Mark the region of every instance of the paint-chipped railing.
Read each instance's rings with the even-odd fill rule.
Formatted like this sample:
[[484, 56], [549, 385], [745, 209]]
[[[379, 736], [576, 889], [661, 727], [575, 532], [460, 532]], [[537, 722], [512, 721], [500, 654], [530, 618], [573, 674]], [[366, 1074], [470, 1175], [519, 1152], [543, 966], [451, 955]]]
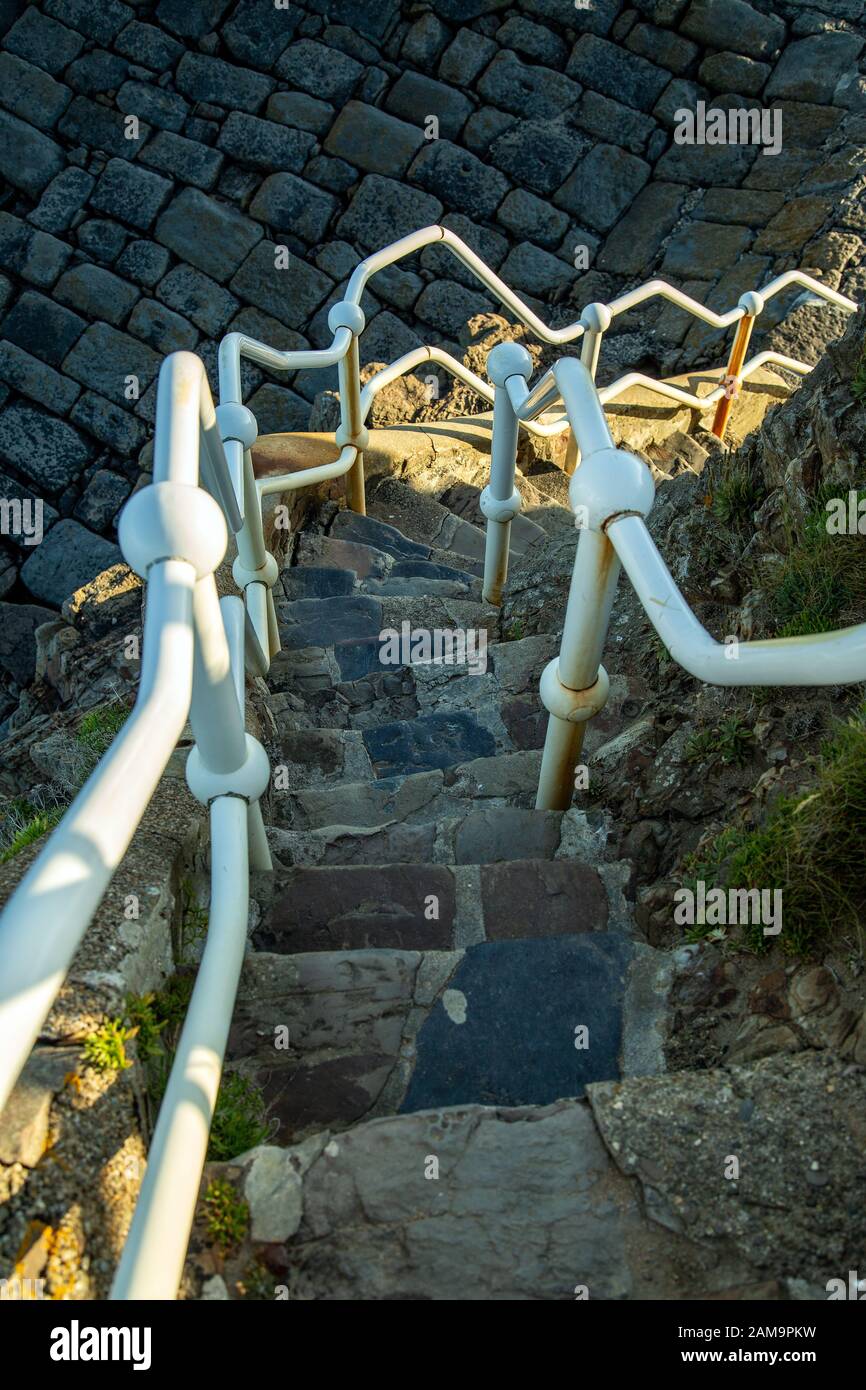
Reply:
[[[442, 366], [493, 405], [491, 482], [481, 495], [487, 526], [484, 595], [498, 603], [506, 574], [509, 529], [521, 503], [514, 485], [518, 429], [540, 434], [572, 431], [572, 496], [588, 518], [580, 536], [561, 655], [545, 672], [540, 693], [551, 714], [538, 805], [567, 805], [584, 721], [602, 705], [607, 682], [599, 660], [620, 563], [625, 568], [666, 646], [693, 673], [724, 684], [815, 683], [814, 654], [822, 657], [821, 684], [866, 678], [866, 627], [789, 642], [743, 644], [736, 671], [696, 621], [665, 568], [644, 526], [653, 487], [641, 461], [613, 447], [602, 405], [636, 383], [698, 410], [731, 398], [731, 387], [767, 361], [803, 373], [808, 365], [768, 351], [743, 364], [747, 332], [766, 299], [795, 283], [851, 312], [852, 302], [799, 272], [789, 272], [719, 315], [661, 281], [653, 281], [605, 305], [591, 304], [566, 328], [550, 329], [452, 232], [433, 225], [362, 261], [328, 318], [334, 341], [328, 349], [284, 353], [237, 333], [222, 341], [219, 357], [221, 405], [215, 410], [201, 359], [182, 351], [164, 361], [159, 380], [152, 484], [134, 495], [122, 512], [118, 538], [127, 564], [147, 582], [141, 678], [131, 716], [27, 871], [0, 918], [0, 1110], [8, 1099], [87, 929], [189, 719], [196, 742], [186, 762], [189, 789], [209, 810], [211, 858], [210, 920], [206, 946], [152, 1141], [145, 1178], [111, 1293], [121, 1299], [175, 1298], [182, 1273], [246, 940], [250, 868], [268, 869], [270, 858], [259, 802], [270, 780], [267, 756], [245, 727], [244, 674], [266, 675], [279, 643], [273, 595], [279, 568], [264, 544], [262, 498], [347, 475], [348, 505], [364, 512], [363, 454], [371, 403], [383, 386], [427, 361]], [[365, 325], [360, 297], [375, 272], [434, 242], [447, 247], [539, 340], [562, 346], [582, 338], [581, 360], [565, 357], [530, 390], [531, 360], [516, 344], [502, 344], [489, 357], [490, 384], [438, 347], [419, 347], [383, 369], [361, 390], [358, 341]], [[593, 380], [603, 334], [614, 317], [660, 295], [717, 328], [740, 325], [725, 385], [703, 399], [634, 372], [598, 391]], [[278, 372], [338, 366], [341, 412], [338, 456], [332, 463], [256, 481], [251, 454], [257, 423], [242, 401], [240, 366], [243, 356]], [[218, 597], [214, 575], [225, 554], [229, 530], [237, 540], [233, 576], [244, 597]], [[551, 421], [538, 418], [561, 401], [566, 409]]]
[[[734, 307], [720, 314], [661, 280], [652, 280], [606, 303], [589, 303], [575, 322], [561, 328], [549, 328], [454, 232], [435, 224], [412, 233], [362, 261], [350, 277], [343, 300], [331, 308], [327, 323], [334, 336], [330, 349], [281, 352], [239, 333], [229, 334], [221, 344], [219, 356], [221, 423], [235, 430], [224, 437], [234, 477], [240, 477], [244, 467], [243, 456], [257, 436], [255, 419], [241, 404], [241, 359], [246, 358], [278, 372], [337, 366], [341, 419], [335, 440], [343, 449], [335, 462], [292, 474], [272, 476], [256, 484], [259, 494], [282, 492], [315, 482], [347, 475], [347, 502], [355, 511], [365, 511], [363, 453], [369, 440], [366, 422], [376, 394], [397, 378], [429, 362], [443, 368], [495, 407], [497, 383], [489, 367], [487, 382], [447, 352], [434, 346], [419, 346], [385, 367], [360, 388], [359, 339], [366, 325], [360, 299], [374, 274], [432, 244], [446, 248], [519, 320], [542, 342], [561, 347], [581, 340], [581, 359], [594, 381], [604, 334], [615, 318], [654, 298], [664, 298], [717, 330], [738, 325], [722, 383], [703, 397], [632, 370], [597, 392], [603, 405], [614, 401], [632, 386], [642, 386], [665, 398], [703, 412], [716, 405], [713, 430], [722, 437], [733, 400], [741, 384], [764, 365], [775, 365], [802, 376], [812, 369], [804, 362], [767, 349], [745, 362], [745, 354], [753, 326], [769, 300], [795, 285], [851, 314], [857, 307], [853, 301], [800, 271], [786, 271], [759, 290], [745, 293]], [[520, 509], [520, 498], [514, 487], [514, 470], [493, 445], [491, 483], [482, 493], [481, 507], [490, 524], [483, 597], [496, 604], [501, 598], [510, 522]], [[565, 471], [572, 474], [579, 459], [576, 434], [565, 412], [543, 421], [532, 410], [519, 417], [517, 427], [539, 436], [552, 436], [571, 428]], [[246, 569], [245, 574], [269, 582], [265, 559], [259, 558], [258, 571]], [[534, 389], [544, 394], [549, 384], [549, 372]], [[532, 367], [527, 354], [525, 375], [527, 379]], [[259, 618], [259, 636], [264, 639], [263, 618]], [[502, 424], [497, 434], [501, 441], [506, 425]]]
[[544, 379], [547, 388], [530, 393], [517, 359], [509, 366], [504, 354], [515, 352], [515, 345], [501, 345], [496, 366], [504, 381], [499, 419], [504, 419], [507, 439], [511, 422], [562, 400], [583, 457], [568, 487], [579, 535], [559, 654], [543, 671], [539, 691], [549, 715], [536, 803], [538, 809], [565, 809], [571, 804], [586, 722], [604, 706], [610, 685], [601, 659], [620, 570], [624, 569], [659, 637], [675, 661], [700, 680], [720, 686], [814, 686], [856, 683], [866, 680], [866, 623], [816, 635], [763, 641], [716, 642], [702, 626], [677, 587], [645, 524], [656, 492], [650, 470], [640, 458], [614, 445], [598, 392], [586, 364], [574, 358], [561, 360]]

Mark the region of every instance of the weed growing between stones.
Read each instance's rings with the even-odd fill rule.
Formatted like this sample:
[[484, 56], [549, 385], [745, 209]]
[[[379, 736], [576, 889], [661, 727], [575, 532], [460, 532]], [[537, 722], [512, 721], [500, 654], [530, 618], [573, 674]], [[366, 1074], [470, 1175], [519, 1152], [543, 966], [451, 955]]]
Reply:
[[[754, 828], [729, 824], [684, 861], [685, 880], [691, 888], [701, 879], [709, 887], [782, 890], [783, 922], [779, 942], [788, 955], [811, 955], [855, 932], [861, 945], [866, 894], [862, 874], [862, 847], [866, 823], [866, 703], [823, 746], [814, 783], [797, 795], [778, 798], [763, 824]], [[755, 953], [765, 952], [769, 944], [758, 924], [744, 925], [741, 944]], [[690, 928], [688, 938], [695, 941], [709, 934], [711, 927], [705, 924]]]
[[697, 731], [686, 743], [684, 753], [687, 761], [711, 763], [718, 760], [727, 765], [745, 766], [752, 757], [755, 737], [753, 731], [738, 714], [733, 714], [716, 727]]
[[180, 921], [178, 954], [181, 965], [193, 964], [193, 958], [201, 954], [197, 947], [202, 947], [206, 938], [209, 922], [209, 911], [198, 902], [193, 882], [188, 878], [184, 878], [180, 886]]
[[94, 765], [107, 750], [127, 720], [130, 710], [120, 702], [97, 708], [84, 715], [76, 731], [75, 737], [78, 744], [88, 753], [93, 755]]
[[207, 1156], [210, 1161], [225, 1161], [265, 1142], [271, 1133], [267, 1122], [265, 1101], [261, 1091], [251, 1081], [236, 1073], [223, 1075], [211, 1130]]
[[767, 489], [757, 474], [742, 459], [733, 459], [725, 466], [712, 486], [710, 497], [713, 514], [726, 526], [738, 529], [751, 525], [753, 515], [767, 495]]
[[866, 537], [856, 534], [832, 534], [828, 532], [826, 502], [832, 489], [825, 488], [819, 495], [814, 506], [802, 520], [786, 519], [789, 533], [786, 553], [780, 563], [768, 569], [764, 584], [778, 637], [791, 637], [832, 630], [862, 621], [866, 615]]
[[254, 1261], [244, 1272], [241, 1278], [236, 1285], [239, 1294], [242, 1299], [250, 1301], [273, 1301], [277, 1291], [277, 1283], [274, 1275], [261, 1261]]
[[[154, 1119], [163, 1098], [195, 981], [194, 972], [186, 970], [171, 976], [162, 990], [139, 996], [128, 995], [125, 1008], [126, 1037], [136, 1036], [138, 1057], [144, 1069], [147, 1096]], [[265, 1101], [261, 1091], [251, 1081], [236, 1073], [224, 1074], [218, 1095], [207, 1158], [212, 1161], [227, 1160], [267, 1140], [270, 1132]]]
[[5, 806], [0, 828], [0, 843], [4, 844], [0, 852], [0, 863], [8, 862], [23, 849], [41, 838], [53, 829], [63, 815], [65, 807], [59, 804], [47, 807], [37, 807], [25, 798], [15, 798]]
[[236, 1193], [230, 1182], [224, 1179], [215, 1179], [207, 1186], [204, 1202], [208, 1234], [224, 1255], [241, 1243], [245, 1236], [249, 1225], [249, 1209], [245, 1200]]
[[83, 1052], [84, 1060], [91, 1066], [100, 1071], [120, 1071], [129, 1069], [133, 1063], [126, 1053], [125, 1044], [136, 1035], [137, 1028], [127, 1027], [119, 1017], [105, 1020], [99, 1028], [85, 1040]]

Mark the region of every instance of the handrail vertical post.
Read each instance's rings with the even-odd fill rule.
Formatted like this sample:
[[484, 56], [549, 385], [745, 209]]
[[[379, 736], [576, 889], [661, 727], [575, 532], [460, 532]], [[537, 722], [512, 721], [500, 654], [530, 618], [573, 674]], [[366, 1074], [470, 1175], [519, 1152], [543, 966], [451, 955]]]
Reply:
[[572, 430], [586, 454], [569, 487], [569, 496], [580, 532], [565, 616], [559, 655], [543, 671], [539, 695], [550, 714], [541, 767], [536, 805], [538, 809], [568, 809], [574, 790], [574, 774], [583, 744], [585, 723], [605, 705], [610, 684], [601, 660], [620, 571], [620, 561], [605, 529], [610, 520], [623, 513], [649, 514], [655, 491], [650, 471], [640, 459], [614, 446], [604, 411], [587, 364], [564, 357], [553, 370]]
[[586, 721], [605, 704], [609, 683], [600, 661], [621, 566], [605, 533], [587, 529], [580, 532], [566, 611], [559, 656], [550, 663], [542, 675], [540, 696], [550, 715], [545, 741], [536, 804], [537, 809], [567, 810], [572, 801], [575, 771], [583, 744]]
[[335, 437], [340, 448], [351, 443], [357, 450], [356, 458], [346, 478], [346, 495], [349, 508], [363, 516], [366, 512], [364, 466], [363, 452], [368, 443], [368, 431], [365, 425], [361, 399], [359, 337], [365, 325], [365, 316], [359, 305], [342, 301], [332, 307], [328, 319], [329, 328], [335, 334], [339, 328], [349, 328], [353, 336], [347, 351], [338, 363], [338, 381], [341, 417], [341, 423]]
[[499, 606], [507, 575], [511, 523], [520, 510], [523, 501], [514, 485], [519, 424], [506, 384], [510, 377], [520, 376], [527, 382], [532, 371], [532, 359], [526, 349], [513, 341], [495, 346], [488, 356], [486, 365], [488, 375], [495, 388], [491, 453], [491, 480], [481, 493], [480, 506], [486, 520], [485, 564], [482, 590], [484, 601]]
[[725, 393], [718, 402], [712, 426], [712, 433], [719, 439], [723, 438], [734, 401], [740, 386], [740, 376], [757, 315], [762, 311], [764, 304], [762, 297], [757, 292], [749, 292], [741, 297], [739, 304], [745, 311], [738, 324], [727, 366], [725, 377]]
[[[605, 303], [593, 302], [584, 308], [580, 321], [585, 330], [581, 343], [580, 359], [587, 368], [592, 380], [595, 380], [603, 335], [612, 321], [611, 311]], [[568, 477], [573, 475], [580, 461], [580, 452], [574, 432], [571, 428], [567, 443], [564, 471]]]

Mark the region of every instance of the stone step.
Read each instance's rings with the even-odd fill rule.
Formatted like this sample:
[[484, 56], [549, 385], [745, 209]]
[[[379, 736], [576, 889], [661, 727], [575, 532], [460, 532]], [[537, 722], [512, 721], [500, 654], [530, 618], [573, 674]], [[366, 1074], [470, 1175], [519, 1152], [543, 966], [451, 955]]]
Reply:
[[[227, 1052], [227, 1063], [262, 1087], [277, 1143], [295, 1142], [324, 1127], [339, 1130], [375, 1116], [470, 1104], [513, 1107], [548, 1104], [564, 1097], [580, 1097], [589, 1083], [616, 1080], [622, 1075], [624, 1050], [623, 1008], [630, 966], [643, 951], [618, 932], [570, 932], [525, 939], [500, 938], [457, 950], [380, 948], [279, 955], [255, 951], [245, 961]], [[287, 1046], [275, 1045], [283, 1030], [288, 1029]]]
[[[539, 816], [532, 832], [527, 825], [534, 812], [520, 811], [524, 858], [506, 858], [505, 832], [498, 839], [488, 820], [478, 817], [455, 831], [457, 864], [424, 862], [298, 866], [288, 871], [274, 887], [273, 900], [265, 905], [253, 938], [257, 949], [280, 954], [377, 948], [449, 950], [488, 939], [520, 939], [604, 929], [608, 918], [608, 893], [596, 868], [572, 858], [553, 859], [559, 842], [559, 823]], [[419, 850], [434, 848], [430, 826], [402, 827]], [[537, 848], [548, 858], [529, 858]]]
[[[458, 663], [472, 672], [484, 666], [488, 642], [497, 636], [499, 610], [473, 599], [439, 595], [365, 594], [355, 593], [331, 598], [276, 600], [282, 653], [274, 663], [274, 681], [284, 681], [296, 651], [310, 652], [302, 658], [305, 667], [325, 661], [331, 684], [358, 680], [374, 671], [396, 671], [406, 663], [406, 656], [429, 660], [438, 653], [450, 668]], [[334, 670], [325, 655], [314, 657], [313, 652], [327, 653], [330, 648], [334, 654]]]
[[[441, 565], [475, 579], [483, 577], [483, 562], [455, 552], [434, 547], [419, 547], [425, 553], [407, 556], [392, 554], [376, 545], [313, 531], [305, 531], [300, 534], [292, 568], [312, 566], [345, 569], [353, 573], [359, 581], [390, 578], [395, 566], [430, 563]], [[401, 573], [410, 573], [404, 569]]]
[[[440, 495], [439, 501], [456, 515], [478, 527], [486, 524], [480, 505], [481, 490], [467, 483], [457, 482], [449, 485]], [[512, 521], [509, 542], [511, 556], [522, 554], [536, 541], [546, 536], [546, 529], [521, 512]]]
[[[721, 1241], [699, 1229], [747, 1231], [759, 1249], [771, 1244], [791, 1197], [739, 1211], [736, 1198], [696, 1170], [691, 1145], [708, 1148], [703, 1127], [726, 1096], [727, 1124], [715, 1122], [713, 1152], [720, 1151], [742, 1105], [741, 1094], [720, 1072], [704, 1073], [707, 1102], [687, 1109], [692, 1092], [686, 1076], [591, 1085], [587, 1100], [562, 1100], [549, 1105], [504, 1109], [482, 1104], [372, 1118], [336, 1135], [326, 1127], [295, 1147], [260, 1146], [231, 1164], [211, 1165], [207, 1175], [232, 1182], [250, 1213], [248, 1237], [227, 1258], [208, 1230], [207, 1213], [200, 1210], [184, 1280], [194, 1289], [214, 1283], [213, 1268], [224, 1271], [221, 1298], [248, 1298], [249, 1269], [270, 1267], [291, 1301], [572, 1301], [588, 1294], [593, 1301], [680, 1301], [685, 1298], [736, 1300], [794, 1298], [795, 1280], [773, 1284], [741, 1252], [746, 1236]], [[607, 1138], [614, 1123], [623, 1128], [623, 1093], [628, 1101], [628, 1136], [643, 1137], [648, 1112], [664, 1127], [675, 1085], [688, 1123], [670, 1126], [664, 1158], [630, 1143], [625, 1156]], [[786, 1174], [786, 1163], [763, 1163], [766, 1127], [752, 1125], [747, 1132], [757, 1168]], [[681, 1214], [684, 1172], [697, 1200], [689, 1204], [687, 1233]], [[771, 1269], [785, 1267], [779, 1255]]]
[[485, 758], [473, 759], [451, 767], [375, 781], [368, 779], [338, 785], [310, 787], [302, 783], [284, 794], [271, 793], [271, 819], [294, 830], [325, 828], [335, 825], [374, 828], [397, 821], [412, 824], [436, 819], [472, 805], [475, 800], [492, 800], [501, 805], [507, 800], [527, 806], [534, 804], [540, 765], [540, 751], [524, 750]]
[[485, 524], [475, 525], [461, 516], [456, 515], [429, 493], [421, 492], [396, 478], [385, 477], [375, 480], [367, 495], [367, 515], [391, 526], [418, 542], [466, 556], [477, 561], [483, 561], [485, 550]]
[[[417, 660], [408, 664], [381, 664], [382, 656], [391, 657], [394, 647], [371, 638], [336, 644], [333, 648], [288, 647], [274, 657], [268, 679], [272, 689], [271, 705], [276, 715], [285, 707], [299, 711], [299, 719], [316, 727], [366, 728], [419, 714], [471, 711], [474, 718], [492, 731], [502, 745], [523, 748], [541, 747], [548, 719], [539, 694], [541, 673], [557, 651], [556, 639], [543, 633], [513, 641], [494, 642], [476, 633], [463, 651], [459, 646], [439, 648], [440, 660]], [[404, 657], [423, 654], [424, 633], [396, 652]]]
[[409, 538], [397, 528], [371, 515], [361, 515], [349, 509], [337, 512], [328, 531], [329, 536], [336, 539], [369, 545], [395, 559], [429, 559], [430, 545]]
[[[449, 768], [473, 759], [514, 751], [509, 734], [491, 706], [475, 714], [465, 710], [449, 710], [418, 714], [380, 724], [373, 722], [361, 729], [320, 727], [301, 722], [300, 717], [280, 729], [276, 737], [279, 759], [272, 781], [276, 795], [305, 786], [371, 779], [390, 779], [415, 773]], [[281, 820], [279, 804], [274, 817]]]
[[[372, 865], [432, 862], [451, 865], [482, 864], [528, 858], [553, 858], [559, 848], [562, 812], [534, 810], [488, 802], [471, 803], [457, 808], [455, 813], [411, 825], [396, 821], [372, 828], [336, 824], [310, 830], [285, 830], [275, 825], [269, 830], [270, 847], [283, 866], [368, 864]], [[274, 891], [281, 892], [278, 879]]]

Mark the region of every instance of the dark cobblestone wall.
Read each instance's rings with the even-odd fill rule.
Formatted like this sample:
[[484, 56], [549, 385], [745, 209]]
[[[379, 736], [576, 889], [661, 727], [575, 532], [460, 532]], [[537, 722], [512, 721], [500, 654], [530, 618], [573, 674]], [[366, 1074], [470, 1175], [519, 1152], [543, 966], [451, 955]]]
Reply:
[[[448, 0], [402, 5], [389, 0], [158, 0], [44, 0], [0, 6], [0, 495], [6, 508], [0, 545], [1, 667], [18, 670], [20, 646], [74, 588], [116, 558], [114, 518], [143, 473], [140, 457], [153, 429], [156, 375], [164, 354], [186, 347], [201, 353], [215, 384], [216, 344], [227, 330], [241, 329], [283, 348], [328, 344], [327, 313], [359, 258], [420, 225], [442, 220], [464, 238], [549, 322], [568, 322], [592, 299], [606, 299], [655, 272], [721, 308], [783, 268], [800, 264], [854, 296], [864, 287], [861, 155], [866, 127], [864, 0], [594, 0]], [[388, 360], [424, 340], [455, 349], [469, 316], [496, 307], [448, 253], [430, 248], [376, 278], [366, 300], [363, 362]], [[726, 341], [667, 305], [618, 320], [605, 346], [601, 377], [625, 365], [666, 372], [724, 356]], [[675, 111], [701, 101], [720, 107], [773, 106], [783, 112], [783, 150], [770, 156], [754, 145], [683, 145], [674, 141]], [[245, 391], [264, 431], [305, 428], [317, 392], [335, 384], [335, 372], [269, 379], [248, 366]], [[38, 546], [13, 531], [11, 503], [42, 498], [44, 537]], [[821, 347], [808, 307], [781, 342], [816, 359]], [[773, 330], [785, 303], [762, 320]], [[275, 246], [287, 247], [282, 268], [275, 267]]]

